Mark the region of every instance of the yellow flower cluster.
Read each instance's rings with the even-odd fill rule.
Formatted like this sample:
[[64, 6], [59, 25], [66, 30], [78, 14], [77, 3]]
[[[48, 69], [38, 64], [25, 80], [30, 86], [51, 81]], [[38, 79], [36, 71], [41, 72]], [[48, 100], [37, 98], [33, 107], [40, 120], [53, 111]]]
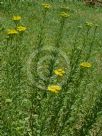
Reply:
[[17, 29], [19, 32], [24, 32], [27, 28], [23, 26], [18, 26]]
[[51, 5], [46, 3], [43, 3], [42, 5], [44, 9], [50, 9], [51, 7]]
[[62, 69], [61, 68], [54, 70], [54, 73], [57, 75], [62, 77], [65, 73], [66, 72]]
[[[23, 26], [19, 26], [15, 29], [8, 29], [7, 34], [10, 35], [15, 35], [19, 33], [17, 32], [24, 32], [27, 28]], [[16, 29], [17, 29], [17, 30], [16, 31]]]
[[[18, 32], [24, 32], [27, 28], [24, 26], [20, 26], [16, 25], [16, 28], [12, 29], [8, 29], [7, 34], [8, 36], [9, 34], [9, 36], [18, 34]], [[12, 19], [14, 21], [20, 21], [21, 20], [21, 16], [13, 16]]]
[[8, 29], [7, 34], [9, 35], [13, 35], [18, 34], [17, 30], [15, 29]]
[[[49, 85], [48, 88], [49, 91], [54, 93], [58, 93], [61, 89], [62, 88], [58, 85]], [[62, 77], [65, 73], [65, 71], [61, 68], [54, 70], [54, 73], [58, 76]]]
[[70, 16], [69, 14], [65, 12], [61, 12], [60, 15], [62, 17], [66, 18]]
[[49, 91], [54, 93], [58, 93], [61, 89], [62, 88], [58, 85], [49, 85], [48, 88]]
[[13, 16], [12, 19], [14, 21], [20, 21], [21, 20], [21, 16]]
[[80, 67], [84, 68], [88, 68], [92, 67], [92, 64], [88, 62], [82, 62], [80, 65]]

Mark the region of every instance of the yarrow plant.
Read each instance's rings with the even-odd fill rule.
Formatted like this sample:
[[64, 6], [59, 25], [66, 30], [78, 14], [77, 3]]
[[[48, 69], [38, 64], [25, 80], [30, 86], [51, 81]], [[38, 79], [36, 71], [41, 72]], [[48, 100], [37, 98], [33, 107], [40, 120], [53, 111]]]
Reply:
[[7, 32], [7, 46], [8, 46], [9, 41], [11, 45], [13, 41], [13, 38], [14, 40], [17, 35], [18, 35], [18, 31], [17, 30], [13, 28], [14, 29], [8, 29]]
[[80, 62], [80, 67], [83, 68], [91, 68], [92, 66], [92, 64], [88, 62], [82, 62], [81, 64]]
[[26, 31], [27, 28], [24, 26], [17, 26], [17, 31], [22, 32]]
[[71, 15], [65, 12], [62, 12], [61, 11], [60, 16], [64, 18], [67, 18]]
[[21, 20], [21, 16], [13, 16], [12, 19], [14, 21], [20, 21]]
[[13, 16], [12, 19], [17, 27], [18, 25], [19, 23], [20, 25], [20, 21], [22, 17], [20, 16]]
[[[2, 92], [1, 115], [2, 122], [1, 133], [0, 131], [1, 136], [43, 136], [81, 136], [102, 135], [98, 132], [101, 127], [98, 125], [100, 120], [101, 114], [101, 103], [102, 93], [100, 84], [100, 80], [96, 79], [96, 74], [98, 74], [93, 71], [97, 72], [97, 65], [92, 66], [96, 61], [93, 57], [98, 47], [98, 39], [98, 35], [96, 36], [97, 25], [93, 25], [90, 21], [83, 24], [78, 24], [83, 21], [83, 16], [79, 22], [79, 20], [77, 12], [72, 13], [68, 8], [64, 7], [60, 8], [60, 3], [54, 5], [56, 0], [52, 3], [54, 7], [52, 10], [51, 5], [47, 3], [43, 3], [42, 6], [40, 0], [33, 3], [27, 2], [26, 1], [24, 5], [20, 5], [20, 2], [17, 2], [19, 7], [17, 10], [19, 11], [20, 7], [24, 8], [28, 5], [30, 9], [25, 16], [25, 20], [29, 23], [25, 25], [21, 21], [22, 17], [18, 15], [12, 17], [12, 23], [5, 22], [4, 31], [6, 26], [13, 29], [8, 29], [5, 36], [3, 38], [2, 55], [2, 67], [3, 73]], [[34, 15], [34, 21], [32, 17], [33, 22], [29, 22], [29, 19], [32, 14], [32, 9], [30, 8], [34, 8], [38, 11]], [[26, 36], [26, 32], [27, 28], [26, 25], [33, 30], [28, 31]], [[5, 47], [5, 41], [5, 37], [7, 37], [8, 43]], [[70, 21], [70, 13], [73, 14]], [[64, 3], [66, 7], [68, 2]], [[12, 1], [9, 0], [11, 4], [12, 7]], [[93, 49], [97, 44], [97, 48]], [[56, 12], [58, 16], [56, 18]], [[27, 73], [25, 72], [27, 67]], [[0, 34], [2, 27], [1, 25]], [[26, 59], [28, 60], [26, 64]], [[82, 9], [77, 11], [81, 11]], [[99, 56], [99, 49], [98, 52]]]
[[49, 91], [55, 93], [59, 93], [61, 89], [62, 88], [58, 85], [49, 85], [48, 88]]
[[58, 76], [62, 77], [65, 73], [65, 71], [61, 68], [54, 70], [54, 73]]
[[44, 3], [42, 4], [43, 8], [47, 10], [51, 8], [51, 5], [47, 3]]
[[10, 37], [11, 36], [18, 34], [18, 31], [15, 29], [8, 29], [7, 33]]

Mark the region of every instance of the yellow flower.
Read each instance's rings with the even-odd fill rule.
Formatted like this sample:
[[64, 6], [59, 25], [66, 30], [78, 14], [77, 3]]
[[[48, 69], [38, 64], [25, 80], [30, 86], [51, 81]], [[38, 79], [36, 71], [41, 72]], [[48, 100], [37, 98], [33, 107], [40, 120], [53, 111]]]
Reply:
[[49, 91], [54, 93], [58, 93], [61, 89], [62, 88], [58, 85], [49, 85], [48, 88]]
[[54, 70], [54, 73], [59, 76], [63, 76], [65, 73], [65, 71], [64, 70], [60, 68], [61, 69], [58, 69]]
[[14, 29], [8, 29], [7, 34], [10, 35], [14, 35], [19, 33]]
[[83, 68], [88, 68], [92, 67], [92, 64], [88, 62], [83, 62], [79, 65]]
[[24, 32], [27, 28], [23, 26], [18, 26], [17, 29], [19, 32]]
[[46, 3], [44, 3], [42, 4], [43, 8], [47, 9], [51, 8], [51, 5]]
[[21, 20], [21, 16], [13, 16], [12, 19], [14, 21], [20, 21]]
[[61, 12], [60, 15], [62, 17], [66, 18], [70, 16], [69, 14], [65, 12]]

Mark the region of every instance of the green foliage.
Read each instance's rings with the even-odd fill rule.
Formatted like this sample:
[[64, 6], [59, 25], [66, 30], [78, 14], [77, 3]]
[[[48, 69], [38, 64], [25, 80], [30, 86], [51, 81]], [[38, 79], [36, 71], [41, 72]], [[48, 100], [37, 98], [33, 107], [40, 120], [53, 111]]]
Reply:
[[[97, 9], [86, 7], [79, 2], [57, 1], [51, 1], [47, 4], [43, 1], [22, 1], [24, 0], [16, 1], [8, 0], [6, 1], [2, 1], [0, 5], [2, 7], [0, 13], [0, 24], [1, 60], [2, 81], [1, 82], [1, 128], [0, 135], [3, 136], [77, 136], [101, 136], [102, 112], [102, 90], [101, 69], [102, 39], [101, 12], [100, 8]], [[22, 26], [28, 29], [23, 29], [17, 30], [18, 26]], [[60, 76], [58, 69], [65, 72]], [[16, 16], [16, 19], [12, 19], [12, 16]], [[17, 19], [17, 16], [21, 16], [21, 19]], [[53, 71], [57, 69], [57, 74]]]

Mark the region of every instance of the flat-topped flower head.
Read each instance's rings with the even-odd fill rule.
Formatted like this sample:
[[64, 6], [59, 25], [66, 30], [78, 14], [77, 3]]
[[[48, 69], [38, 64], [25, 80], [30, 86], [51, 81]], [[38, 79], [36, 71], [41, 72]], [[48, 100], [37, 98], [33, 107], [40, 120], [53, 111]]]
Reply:
[[92, 67], [92, 64], [88, 62], [82, 62], [81, 64], [80, 62], [80, 67], [83, 68], [88, 68]]
[[43, 3], [42, 5], [44, 9], [50, 9], [51, 7], [51, 5], [47, 3]]
[[20, 21], [21, 20], [21, 16], [13, 16], [12, 19], [14, 21]]
[[60, 15], [61, 17], [66, 18], [70, 16], [69, 14], [65, 12], [61, 12]]
[[55, 93], [59, 93], [59, 92], [61, 89], [62, 88], [58, 85], [49, 85], [48, 88], [49, 91]]
[[94, 24], [90, 22], [86, 22], [86, 26], [89, 28], [91, 28], [93, 25]]
[[65, 74], [65, 71], [62, 69], [60, 68], [55, 70], [54, 69], [54, 73], [58, 76], [62, 76], [61, 77]]
[[10, 37], [10, 35], [14, 35], [18, 34], [17, 30], [13, 29], [8, 29], [7, 33]]
[[17, 29], [17, 31], [22, 32], [26, 31], [27, 28], [23, 26], [18, 26]]

